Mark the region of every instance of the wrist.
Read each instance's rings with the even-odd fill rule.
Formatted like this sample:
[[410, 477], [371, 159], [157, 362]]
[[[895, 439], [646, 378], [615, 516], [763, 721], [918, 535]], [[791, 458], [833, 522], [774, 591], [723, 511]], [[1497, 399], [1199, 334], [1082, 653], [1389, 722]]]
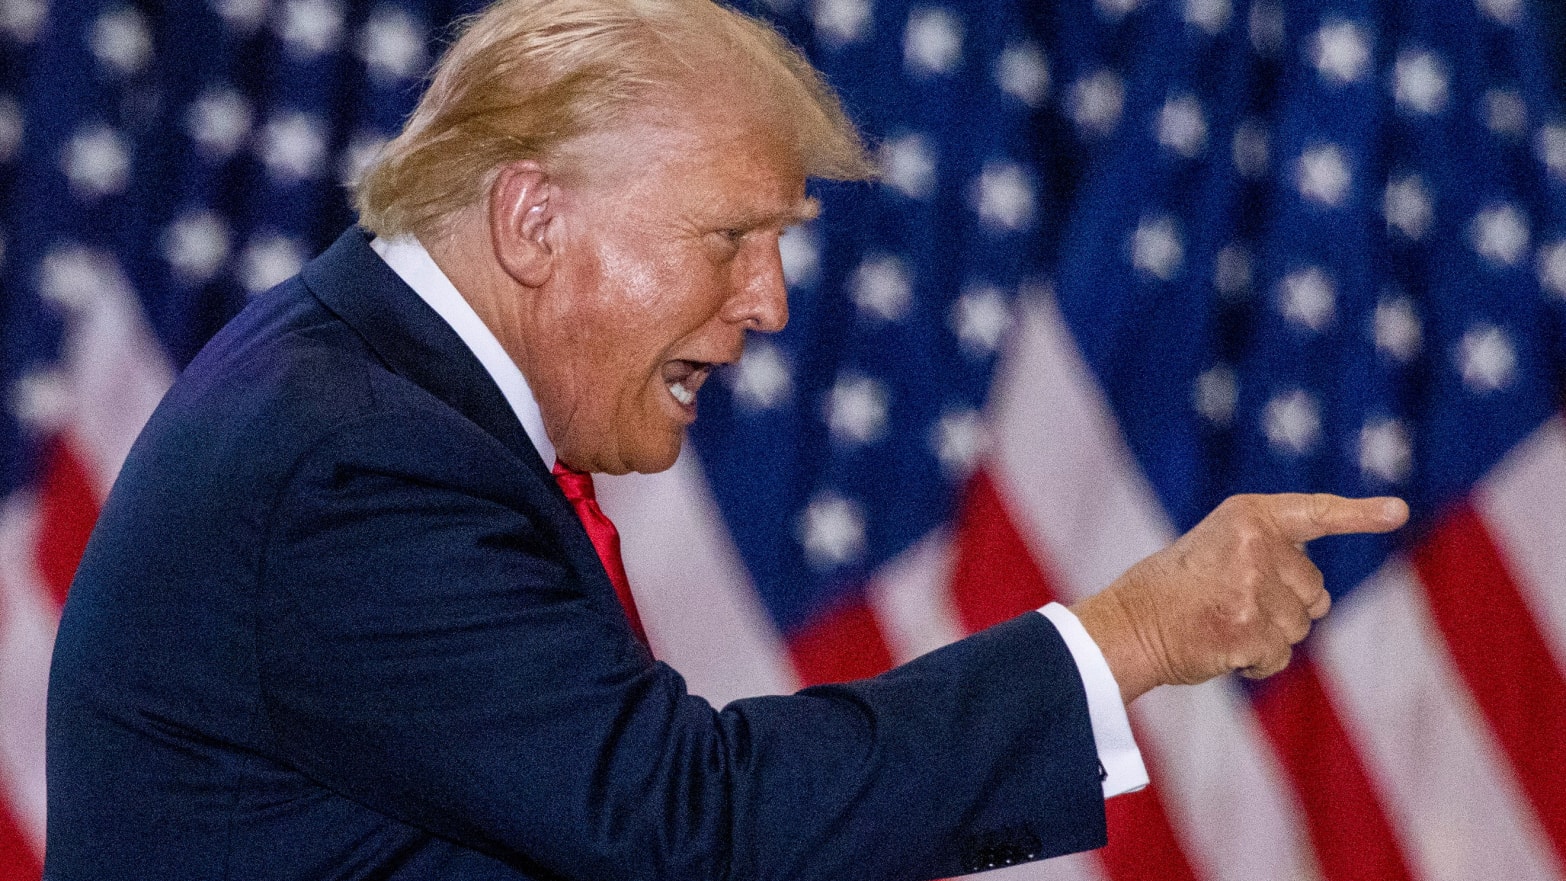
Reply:
[[1163, 683], [1156, 664], [1152, 663], [1135, 622], [1135, 618], [1123, 602], [1117, 590], [1112, 587], [1079, 602], [1071, 608], [1102, 653], [1119, 688], [1124, 705], [1129, 706], [1133, 700]]

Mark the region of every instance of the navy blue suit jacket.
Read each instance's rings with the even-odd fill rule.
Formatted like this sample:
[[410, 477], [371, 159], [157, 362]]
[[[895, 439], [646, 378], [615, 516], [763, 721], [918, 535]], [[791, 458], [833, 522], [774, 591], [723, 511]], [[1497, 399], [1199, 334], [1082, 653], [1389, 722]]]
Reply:
[[927, 879], [1102, 845], [1103, 803], [1083, 689], [1064, 642], [1043, 616], [1028, 614], [870, 680], [733, 703], [720, 711], [688, 693], [676, 671], [652, 660], [633, 636], [590, 542], [500, 393], [456, 335], [351, 230], [298, 277], [257, 299], [204, 349], [169, 392], [136, 444], [106, 505], [65, 608], [50, 678], [47, 877], [55, 881], [242, 879], [834, 879]]

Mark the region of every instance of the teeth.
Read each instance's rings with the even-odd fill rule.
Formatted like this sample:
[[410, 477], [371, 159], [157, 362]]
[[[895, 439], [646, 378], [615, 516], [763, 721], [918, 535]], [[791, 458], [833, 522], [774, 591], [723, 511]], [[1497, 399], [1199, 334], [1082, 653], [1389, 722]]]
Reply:
[[672, 396], [683, 405], [688, 406], [695, 402], [696, 397], [695, 393], [687, 389], [682, 382], [675, 382], [669, 384], [668, 388]]

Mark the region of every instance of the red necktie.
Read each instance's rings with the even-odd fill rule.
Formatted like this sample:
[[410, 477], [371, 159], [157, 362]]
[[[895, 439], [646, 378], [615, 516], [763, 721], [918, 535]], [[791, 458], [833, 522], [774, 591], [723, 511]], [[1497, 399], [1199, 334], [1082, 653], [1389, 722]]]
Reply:
[[597, 503], [591, 474], [571, 469], [557, 460], [553, 470], [554, 477], [582, 523], [608, 575], [635, 635], [645, 646], [648, 642], [627, 578], [622, 559], [618, 531]]

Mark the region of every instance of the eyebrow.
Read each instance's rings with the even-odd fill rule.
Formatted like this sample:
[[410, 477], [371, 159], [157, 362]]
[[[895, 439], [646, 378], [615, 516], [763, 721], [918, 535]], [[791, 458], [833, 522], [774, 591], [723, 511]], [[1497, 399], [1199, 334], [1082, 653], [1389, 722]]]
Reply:
[[756, 229], [776, 225], [791, 226], [815, 220], [821, 214], [821, 205], [819, 200], [813, 197], [805, 197], [789, 208], [775, 212], [758, 214], [743, 218], [737, 218], [734, 225], [741, 228]]

